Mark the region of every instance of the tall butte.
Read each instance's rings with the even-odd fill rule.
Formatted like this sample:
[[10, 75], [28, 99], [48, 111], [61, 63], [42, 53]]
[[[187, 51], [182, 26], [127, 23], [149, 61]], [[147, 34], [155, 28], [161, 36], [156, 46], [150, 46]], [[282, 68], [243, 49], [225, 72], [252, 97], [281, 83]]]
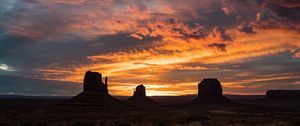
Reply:
[[73, 106], [82, 107], [98, 107], [107, 109], [108, 108], [119, 108], [126, 107], [126, 104], [113, 97], [109, 94], [108, 87], [108, 79], [106, 76], [104, 84], [102, 80], [102, 76], [100, 73], [96, 72], [87, 71], [85, 74], [83, 82], [83, 92], [82, 92], [76, 96], [75, 96], [63, 103], [63, 105]]
[[205, 78], [207, 79], [203, 79], [199, 84], [198, 82], [198, 97], [190, 102], [191, 105], [216, 105], [221, 104], [219, 105], [228, 104], [232, 104], [233, 102], [225, 97], [224, 98], [223, 94], [222, 86], [219, 80], [218, 82], [218, 79], [212, 78]]
[[102, 79], [102, 75], [100, 73], [96, 72], [87, 71], [84, 78], [83, 91], [85, 93], [93, 93], [108, 94], [107, 83], [107, 77], [105, 77], [105, 83], [103, 83]]

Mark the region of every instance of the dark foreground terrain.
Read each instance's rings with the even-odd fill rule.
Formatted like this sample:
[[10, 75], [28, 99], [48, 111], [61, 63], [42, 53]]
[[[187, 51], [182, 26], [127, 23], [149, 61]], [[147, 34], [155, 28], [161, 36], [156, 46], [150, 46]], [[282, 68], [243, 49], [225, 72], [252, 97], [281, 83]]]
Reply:
[[[96, 106], [84, 107], [79, 106], [75, 107], [57, 107], [58, 104], [67, 99], [67, 97], [59, 97], [55, 98], [43, 97], [37, 97], [33, 98], [29, 97], [12, 97], [0, 98], [0, 126], [8, 126], [12, 125], [23, 126], [91, 126], [104, 126], [108, 125], [125, 126], [138, 126], [142, 125], [149, 126], [155, 125], [160, 126], [169, 126], [184, 125], [188, 126], [217, 125], [233, 125], [237, 126], [241, 125], [246, 126], [260, 125], [269, 126], [300, 126], [300, 101], [293, 101], [265, 100], [263, 96], [225, 96], [238, 104], [227, 105], [220, 104], [214, 105], [190, 105], [185, 103], [195, 98], [195, 96], [162, 97], [156, 97], [150, 97], [154, 100], [159, 103], [159, 106], [148, 107], [141, 107], [137, 108], [132, 106], [127, 108], [105, 109]], [[115, 97], [123, 101], [129, 97]]]

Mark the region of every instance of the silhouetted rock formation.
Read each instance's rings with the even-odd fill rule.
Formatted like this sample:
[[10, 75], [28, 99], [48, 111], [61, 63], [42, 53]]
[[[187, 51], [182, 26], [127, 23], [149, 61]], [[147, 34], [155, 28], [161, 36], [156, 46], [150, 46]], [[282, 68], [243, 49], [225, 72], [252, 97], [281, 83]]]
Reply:
[[266, 99], [271, 100], [300, 100], [300, 90], [268, 90], [266, 94]]
[[107, 77], [105, 77], [105, 83], [102, 82], [102, 75], [99, 73], [97, 72], [93, 72], [90, 71], [86, 72], [84, 79], [83, 92], [87, 92], [100, 93], [108, 93], [107, 84]]
[[228, 104], [232, 104], [233, 102], [225, 97], [223, 95], [222, 87], [220, 82], [216, 79], [212, 78], [206, 78], [208, 79], [204, 79], [199, 83], [198, 84], [198, 97], [190, 102], [190, 105], [216, 105], [220, 104], [221, 105]]
[[209, 78], [207, 79], [205, 79], [201, 81], [202, 82], [198, 84], [198, 96], [223, 96], [222, 88], [220, 83], [217, 79]]
[[136, 91], [135, 89], [133, 96], [129, 98], [126, 102], [133, 105], [143, 106], [146, 105], [155, 105], [156, 103], [156, 102], [152, 100], [152, 99], [146, 96], [146, 90], [144, 86], [143, 85], [139, 85], [136, 87]]
[[105, 77], [105, 83], [102, 82], [102, 75], [100, 74], [101, 73], [88, 71], [85, 75], [84, 80], [83, 88], [83, 92], [72, 98], [63, 103], [63, 105], [67, 105], [68, 107], [73, 106], [85, 107], [110, 108], [119, 108], [126, 107], [128, 106], [124, 103], [113, 97], [108, 93], [107, 85], [107, 77]]
[[136, 96], [145, 97], [146, 95], [145, 87], [143, 85], [139, 85], [135, 88], [137, 89], [134, 91], [134, 96]]

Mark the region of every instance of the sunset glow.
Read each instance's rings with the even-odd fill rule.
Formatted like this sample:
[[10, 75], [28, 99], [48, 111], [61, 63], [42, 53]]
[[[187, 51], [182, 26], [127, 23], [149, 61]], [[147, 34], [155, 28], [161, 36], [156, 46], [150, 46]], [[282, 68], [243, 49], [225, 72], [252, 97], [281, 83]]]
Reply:
[[[197, 84], [204, 78], [218, 78], [222, 83], [225, 94], [264, 94], [267, 89], [289, 89], [300, 88], [300, 58], [300, 34], [299, 11], [293, 12], [293, 8], [299, 8], [299, 5], [291, 5], [269, 0], [258, 2], [250, 0], [241, 1], [223, 0], [192, 0], [188, 1], [178, 0], [155, 0], [151, 1], [143, 0], [38, 0], [31, 1], [11, 0], [15, 2], [0, 2], [0, 42], [4, 46], [0, 46], [4, 55], [0, 54], [0, 64], [7, 64], [19, 70], [14, 72], [7, 72], [8, 66], [0, 65], [0, 75], [16, 76], [28, 79], [36, 79], [54, 82], [70, 82], [77, 86], [82, 84], [84, 73], [89, 70], [99, 72], [108, 77], [110, 94], [131, 96], [136, 85], [143, 84], [147, 87], [147, 96], [164, 95], [188, 95], [197, 93]], [[49, 93], [51, 95], [71, 95], [79, 92], [61, 88], [61, 92]], [[278, 9], [285, 9], [289, 14], [283, 15]]]

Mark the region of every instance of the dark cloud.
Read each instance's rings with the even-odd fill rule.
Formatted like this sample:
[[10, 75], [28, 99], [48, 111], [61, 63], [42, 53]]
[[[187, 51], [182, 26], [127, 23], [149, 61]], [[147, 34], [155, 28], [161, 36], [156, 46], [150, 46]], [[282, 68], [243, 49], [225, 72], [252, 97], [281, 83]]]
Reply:
[[9, 12], [9, 15], [0, 18], [0, 25], [1, 27], [6, 28], [8, 34], [14, 35], [15, 36], [26, 37], [35, 41], [38, 41], [43, 40], [41, 41], [50, 40], [57, 40], [58, 37], [61, 42], [64, 38], [68, 37], [70, 31], [67, 28], [68, 24], [73, 22], [67, 17], [71, 17], [68, 14], [64, 13], [52, 13], [44, 10], [38, 9], [31, 10], [30, 8], [24, 8], [26, 9], [22, 9]]
[[266, 0], [267, 3], [274, 4], [278, 6], [284, 7], [287, 8], [299, 8], [300, 6], [300, 2], [297, 0]]
[[299, 1], [291, 0], [266, 0], [264, 1], [259, 3], [261, 8], [261, 11], [257, 12], [257, 21], [259, 22], [255, 22], [260, 26], [257, 27], [268, 28], [276, 28], [281, 27], [299, 31], [300, 12], [300, 8], [299, 5], [300, 5]]
[[221, 51], [226, 52], [226, 44], [222, 44], [215, 43], [207, 45], [210, 47], [215, 47], [219, 49]]
[[222, 41], [230, 41], [233, 39], [227, 34], [226, 33], [226, 29], [222, 27], [217, 26], [213, 28], [212, 36], [218, 38]]
[[[212, 12], [208, 13], [204, 13], [200, 11], [199, 14], [199, 15], [203, 16], [204, 19], [198, 19], [197, 22], [206, 26], [219, 26], [226, 27], [231, 26], [235, 24], [236, 24], [237, 21], [236, 16], [237, 16], [236, 14], [228, 15], [224, 13], [221, 9], [221, 6], [220, 8]], [[221, 19], [223, 20], [220, 20]]]
[[[98, 38], [94, 40], [89, 41], [78, 37], [74, 37], [68, 41], [60, 42], [36, 42], [29, 38], [25, 37], [6, 35], [0, 38], [0, 64], [6, 64], [13, 67], [17, 71], [11, 72], [6, 72], [2, 74], [10, 74], [21, 76], [32, 77], [39, 78], [50, 77], [50, 75], [44, 75], [40, 72], [34, 70], [39, 69], [64, 69], [70, 71], [83, 64], [88, 64], [92, 62], [87, 58], [88, 56], [105, 54], [113, 52], [118, 51], [133, 49], [145, 49], [151, 47], [151, 43], [157, 39], [150, 38], [142, 40], [138, 40], [131, 37], [127, 34], [122, 34], [118, 35], [108, 35], [98, 36]], [[51, 75], [51, 77], [55, 77], [58, 75]]]
[[294, 0], [267, 0], [266, 3], [266, 7], [270, 8], [273, 11], [280, 17], [281, 17], [287, 20], [292, 22], [293, 23], [299, 23], [300, 19], [300, 1]]
[[0, 81], [1, 85], [0, 86], [0, 90], [1, 94], [9, 94], [26, 95], [30, 95], [51, 96], [55, 95], [62, 96], [71, 96], [75, 95], [81, 91], [81, 85], [77, 83], [68, 82], [54, 81], [44, 80], [25, 78], [21, 77], [4, 75], [0, 75]]
[[250, 34], [254, 34], [255, 32], [254, 33], [253, 28], [251, 25], [247, 25], [243, 24], [239, 26], [238, 27], [238, 31], [241, 32]]

